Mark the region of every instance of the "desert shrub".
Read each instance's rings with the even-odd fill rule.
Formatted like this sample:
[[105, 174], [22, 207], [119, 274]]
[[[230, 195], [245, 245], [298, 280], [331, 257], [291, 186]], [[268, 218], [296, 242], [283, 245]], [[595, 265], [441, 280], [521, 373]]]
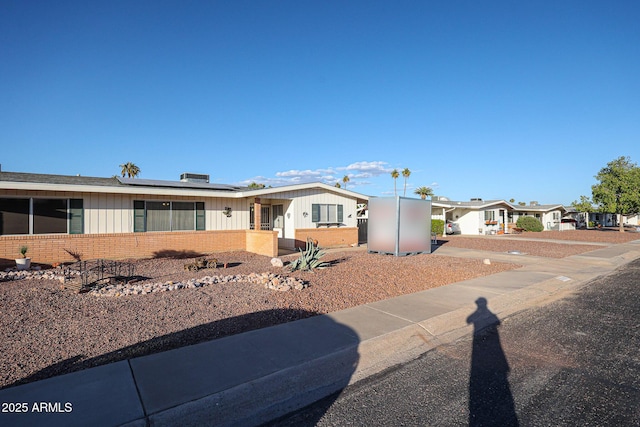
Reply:
[[289, 265], [290, 270], [293, 271], [299, 270], [308, 271], [316, 269], [322, 269], [327, 267], [331, 264], [320, 260], [326, 253], [318, 246], [317, 242], [309, 238], [308, 237], [305, 250], [300, 249], [300, 256]]
[[540, 232], [544, 230], [544, 227], [541, 222], [537, 218], [529, 216], [522, 216], [524, 217], [519, 217], [516, 223], [516, 226], [525, 230], [526, 231], [536, 232]]
[[444, 232], [444, 224], [445, 224], [444, 220], [436, 219], [432, 219], [431, 222], [431, 231], [432, 233], [436, 233], [438, 235], [442, 235]]

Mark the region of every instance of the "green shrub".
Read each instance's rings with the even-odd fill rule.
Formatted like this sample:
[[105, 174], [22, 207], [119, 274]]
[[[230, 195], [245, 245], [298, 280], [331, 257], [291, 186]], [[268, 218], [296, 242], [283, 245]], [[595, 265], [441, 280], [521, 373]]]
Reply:
[[544, 227], [541, 222], [537, 218], [529, 216], [522, 216], [524, 217], [519, 217], [516, 223], [516, 226], [525, 230], [526, 231], [536, 232], [540, 232], [544, 230]]
[[431, 222], [431, 231], [432, 233], [436, 233], [438, 235], [442, 235], [444, 232], [444, 224], [445, 224], [444, 220], [436, 219], [432, 219]]

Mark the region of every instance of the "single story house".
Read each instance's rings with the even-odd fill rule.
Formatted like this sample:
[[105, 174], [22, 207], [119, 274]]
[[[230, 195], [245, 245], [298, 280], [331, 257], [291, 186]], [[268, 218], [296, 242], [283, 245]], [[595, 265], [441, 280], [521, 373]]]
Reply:
[[[588, 221], [594, 225], [598, 224], [602, 226], [617, 227], [619, 224], [619, 214], [596, 212], [584, 213], [586, 212], [578, 212], [574, 207], [570, 206], [566, 207], [567, 211], [567, 216], [576, 221], [576, 228], [588, 227], [586, 221]], [[640, 214], [624, 215], [623, 218], [623, 224], [626, 226], [632, 226], [637, 227], [640, 223]]]
[[293, 249], [304, 246], [307, 238], [315, 239], [324, 247], [350, 246], [358, 243], [357, 205], [368, 202], [368, 196], [320, 183], [309, 183], [261, 189], [210, 183], [207, 175], [183, 174], [179, 182], [117, 177], [106, 178], [7, 172], [0, 172], [0, 259], [8, 261], [19, 257], [19, 246], [29, 246], [28, 255], [36, 262], [50, 263], [68, 261], [78, 257], [84, 259], [146, 257], [175, 253], [201, 253], [242, 250], [268, 256], [277, 256], [279, 248]]
[[566, 212], [566, 208], [560, 204], [554, 205], [541, 205], [536, 202], [532, 202], [528, 205], [513, 204], [504, 200], [485, 200], [478, 198], [474, 198], [469, 201], [452, 201], [446, 198], [437, 196], [432, 199], [432, 218], [455, 222], [460, 226], [461, 234], [474, 235], [512, 233], [515, 227], [519, 216], [532, 216], [540, 220], [546, 230], [557, 230], [564, 226], [561, 221]]

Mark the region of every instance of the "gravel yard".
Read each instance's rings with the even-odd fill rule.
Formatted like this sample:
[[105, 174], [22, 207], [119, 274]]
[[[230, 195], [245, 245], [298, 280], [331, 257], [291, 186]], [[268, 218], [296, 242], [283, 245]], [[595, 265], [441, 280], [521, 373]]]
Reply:
[[[456, 235], [454, 236], [448, 236], [442, 240], [444, 246], [449, 247], [464, 248], [489, 251], [494, 252], [502, 252], [517, 251], [523, 254], [535, 256], [555, 258], [561, 258], [603, 248], [599, 245], [555, 243], [522, 238], [514, 239], [497, 235], [495, 236], [485, 236], [471, 237]], [[529, 233], [532, 234], [542, 234], [540, 233]]]
[[[610, 243], [612, 244], [623, 243], [635, 240], [640, 240], [640, 234], [630, 228], [626, 228], [626, 232], [620, 233], [617, 227], [613, 228], [609, 228], [585, 230], [552, 231], [534, 232], [526, 232], [519, 234], [507, 235], [510, 237], [529, 239], [549, 239], [565, 241], [595, 242], [602, 243]], [[500, 236], [494, 236], [499, 238]]]
[[[122, 297], [97, 297], [88, 293], [78, 294], [62, 289], [59, 281], [28, 279], [0, 282], [0, 374], [0, 388], [16, 385], [111, 362], [152, 353], [342, 309], [519, 267], [515, 264], [495, 263], [486, 266], [479, 260], [450, 257], [434, 254], [403, 257], [369, 254], [363, 249], [331, 250], [324, 259], [333, 263], [330, 268], [313, 273], [286, 273], [280, 268], [271, 267], [270, 258], [241, 252], [215, 254], [219, 262], [218, 268], [193, 272], [184, 271], [183, 265], [193, 259], [166, 258], [135, 260], [136, 275], [146, 277], [141, 283], [178, 282], [205, 276], [259, 273], [273, 273], [305, 279], [309, 288], [280, 292], [249, 283], [222, 283], [196, 288]], [[559, 257], [590, 250], [599, 246], [563, 244], [525, 240], [511, 241], [489, 238], [472, 238], [456, 236], [448, 239], [446, 245], [495, 251], [518, 250], [532, 255]], [[611, 232], [593, 231], [593, 238], [609, 236]], [[286, 264], [298, 255], [282, 256]], [[228, 269], [220, 267], [228, 262]]]

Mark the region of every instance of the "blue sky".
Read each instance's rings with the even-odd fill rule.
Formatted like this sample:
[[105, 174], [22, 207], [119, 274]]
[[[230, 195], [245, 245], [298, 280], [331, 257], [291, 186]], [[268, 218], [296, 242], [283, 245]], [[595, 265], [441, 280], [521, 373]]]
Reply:
[[[474, 197], [567, 204], [589, 192], [597, 171], [623, 154], [640, 163], [640, 2], [636, 1], [310, 1], [43, 1], [1, 0], [0, 5], [0, 135], [2, 171], [104, 176], [118, 175], [121, 163], [132, 162], [141, 168], [140, 178], [176, 180], [182, 172], [207, 173], [215, 183], [247, 184], [253, 181], [275, 186], [312, 181], [335, 182], [349, 175], [348, 189], [375, 196], [394, 194], [391, 169], [411, 169], [406, 195], [421, 186], [432, 186], [436, 194], [462, 201]], [[398, 193], [403, 194], [403, 177], [397, 180]]]

